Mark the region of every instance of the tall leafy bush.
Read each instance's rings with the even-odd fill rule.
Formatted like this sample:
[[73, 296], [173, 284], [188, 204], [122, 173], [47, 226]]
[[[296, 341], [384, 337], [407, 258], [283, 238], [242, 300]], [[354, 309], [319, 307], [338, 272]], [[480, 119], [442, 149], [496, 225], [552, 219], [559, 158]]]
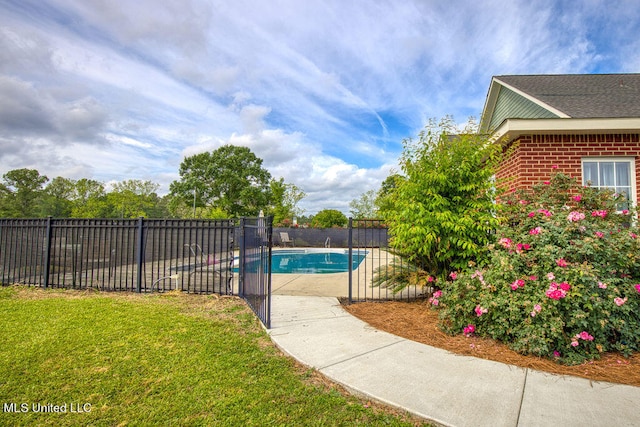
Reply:
[[481, 261], [486, 253], [486, 246], [492, 239], [490, 233], [497, 225], [497, 219], [494, 213], [494, 190], [492, 181], [499, 154], [499, 145], [488, 143], [487, 138], [477, 133], [475, 124], [471, 120], [464, 130], [459, 131], [451, 119], [447, 117], [437, 124], [433, 121], [420, 133], [417, 141], [410, 139], [403, 141], [403, 153], [400, 160], [403, 178], [394, 180], [395, 186], [386, 197], [383, 216], [388, 223], [392, 238], [391, 245], [398, 252], [427, 273], [444, 279], [450, 270], [463, 268], [471, 261]]

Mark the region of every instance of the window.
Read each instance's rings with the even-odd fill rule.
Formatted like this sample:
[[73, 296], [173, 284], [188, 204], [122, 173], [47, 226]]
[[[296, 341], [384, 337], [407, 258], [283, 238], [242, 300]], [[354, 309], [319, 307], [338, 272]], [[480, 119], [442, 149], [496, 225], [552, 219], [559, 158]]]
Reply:
[[620, 205], [619, 210], [627, 209], [630, 204], [634, 204], [635, 200], [635, 169], [634, 160], [629, 158], [582, 158], [582, 165], [583, 185], [604, 189], [608, 189], [625, 196], [627, 202]]

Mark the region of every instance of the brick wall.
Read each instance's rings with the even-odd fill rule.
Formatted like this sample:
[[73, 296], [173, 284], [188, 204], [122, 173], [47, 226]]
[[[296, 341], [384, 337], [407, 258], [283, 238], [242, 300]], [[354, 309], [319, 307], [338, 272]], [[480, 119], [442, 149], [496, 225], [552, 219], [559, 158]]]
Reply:
[[636, 163], [636, 182], [640, 187], [640, 134], [603, 134], [601, 135], [531, 135], [521, 136], [505, 148], [505, 157], [496, 176], [498, 182], [510, 189], [525, 188], [537, 183], [547, 180], [555, 173], [560, 172], [576, 178], [580, 181], [582, 176], [581, 165], [581, 159], [588, 156], [601, 157], [607, 156], [628, 157], [635, 157]]

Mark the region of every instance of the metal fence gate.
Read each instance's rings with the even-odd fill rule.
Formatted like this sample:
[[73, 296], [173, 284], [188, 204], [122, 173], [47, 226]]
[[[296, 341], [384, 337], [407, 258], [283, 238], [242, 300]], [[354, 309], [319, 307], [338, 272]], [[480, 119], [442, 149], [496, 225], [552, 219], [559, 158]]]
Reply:
[[348, 297], [349, 303], [361, 301], [394, 300], [413, 300], [428, 297], [429, 290], [420, 285], [410, 285], [399, 291], [393, 290], [397, 285], [396, 277], [409, 275], [416, 270], [402, 257], [393, 251], [390, 246], [388, 229], [384, 221], [375, 219], [359, 220], [354, 220], [350, 218], [348, 226], [349, 273], [348, 282], [349, 290]]
[[239, 233], [239, 245], [240, 249], [239, 264], [239, 287], [238, 294], [247, 301], [249, 305], [268, 330], [270, 326], [271, 306], [271, 262], [272, 240], [272, 217], [260, 217], [258, 218], [244, 218], [240, 220]]

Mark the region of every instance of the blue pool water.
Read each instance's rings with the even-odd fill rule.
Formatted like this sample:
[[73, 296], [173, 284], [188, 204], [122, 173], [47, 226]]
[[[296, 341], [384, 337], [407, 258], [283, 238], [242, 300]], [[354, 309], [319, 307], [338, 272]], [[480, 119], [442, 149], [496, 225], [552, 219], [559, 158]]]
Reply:
[[[301, 250], [272, 251], [272, 273], [295, 274], [314, 274], [333, 273], [348, 272], [348, 265], [349, 255], [347, 250], [341, 251], [324, 251], [320, 252]], [[353, 251], [352, 255], [353, 259], [352, 269], [355, 270], [366, 256], [367, 251]]]
[[[277, 274], [320, 274], [348, 272], [348, 265], [349, 255], [348, 250], [332, 249], [323, 250], [321, 249], [291, 249], [289, 250], [276, 250], [272, 252], [272, 273]], [[353, 261], [352, 268], [354, 271], [366, 256], [368, 252], [360, 250], [354, 250], [352, 254]]]

